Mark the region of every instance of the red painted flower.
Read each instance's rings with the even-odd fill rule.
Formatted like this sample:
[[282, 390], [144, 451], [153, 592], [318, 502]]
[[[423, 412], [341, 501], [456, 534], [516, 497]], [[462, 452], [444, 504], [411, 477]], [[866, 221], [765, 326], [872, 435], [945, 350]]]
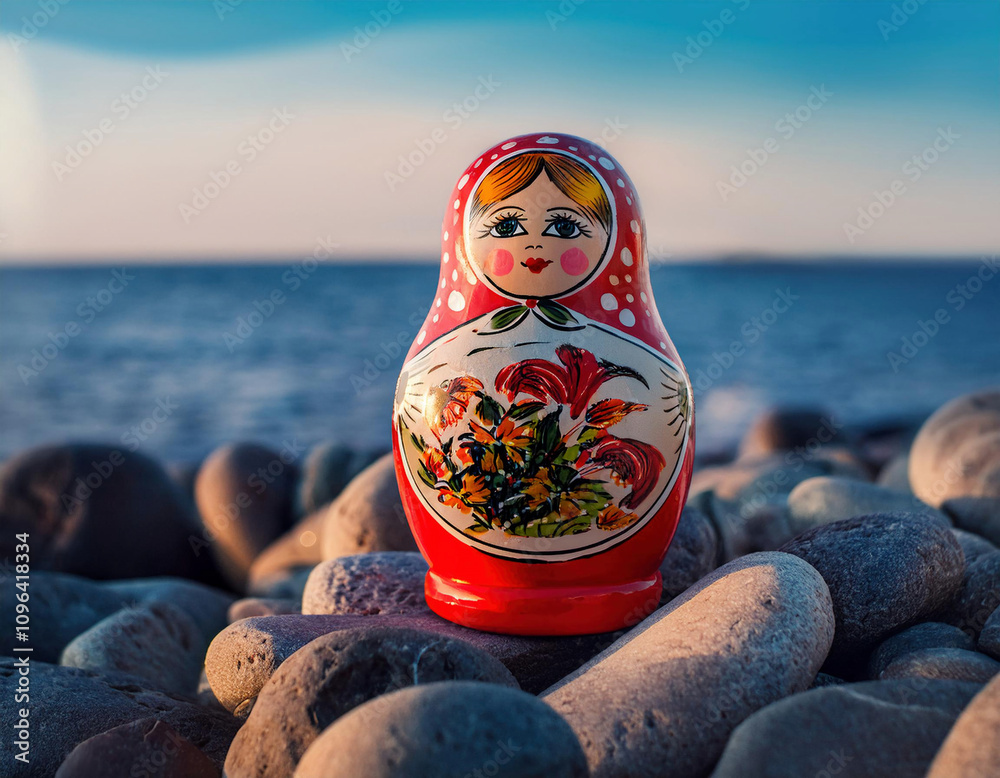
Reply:
[[594, 471], [608, 468], [611, 472], [613, 481], [620, 486], [632, 485], [632, 491], [620, 500], [620, 505], [624, 508], [636, 508], [652, 491], [666, 462], [662, 454], [652, 445], [631, 439], [609, 436], [592, 447], [589, 468]]
[[598, 361], [592, 353], [564, 343], [556, 349], [556, 354], [562, 365], [543, 359], [528, 359], [505, 367], [498, 373], [495, 384], [497, 391], [504, 393], [511, 402], [518, 393], [524, 393], [543, 401], [551, 400], [559, 404], [570, 405], [570, 418], [578, 418], [585, 410], [599, 387], [614, 377], [623, 376], [634, 378], [648, 386], [642, 376], [632, 369], [603, 360]]

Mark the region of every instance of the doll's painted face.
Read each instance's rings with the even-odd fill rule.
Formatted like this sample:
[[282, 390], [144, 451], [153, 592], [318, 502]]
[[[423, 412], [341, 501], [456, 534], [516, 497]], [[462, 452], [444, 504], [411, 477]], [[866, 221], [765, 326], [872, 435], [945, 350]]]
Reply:
[[518, 298], [541, 298], [558, 296], [578, 287], [594, 273], [608, 248], [610, 211], [606, 196], [595, 178], [591, 190], [596, 185], [602, 202], [595, 208], [568, 195], [553, 181], [546, 169], [542, 168], [527, 186], [487, 205], [475, 209], [470, 219], [468, 244], [472, 263], [501, 291]]

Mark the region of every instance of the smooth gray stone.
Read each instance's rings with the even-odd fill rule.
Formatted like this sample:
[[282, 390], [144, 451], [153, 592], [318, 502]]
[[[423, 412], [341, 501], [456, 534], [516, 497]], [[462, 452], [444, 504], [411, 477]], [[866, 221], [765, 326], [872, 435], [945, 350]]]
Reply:
[[469, 680], [517, 687], [514, 677], [498, 660], [460, 640], [443, 639], [437, 634], [415, 630], [381, 627], [379, 619], [369, 619], [370, 626], [325, 635], [304, 646], [281, 666], [261, 692], [245, 723], [233, 742], [225, 763], [226, 778], [285, 778], [292, 773], [307, 748], [327, 726], [362, 703], [406, 686], [448, 680]]
[[767, 551], [740, 558], [712, 572], [592, 660], [542, 694], [542, 699], [567, 720], [584, 748], [593, 777], [660, 775], [667, 764], [673, 778], [693, 778], [707, 774], [721, 753], [732, 730], [755, 711], [790, 694], [807, 689], [814, 680], [833, 640], [834, 616], [828, 588], [814, 568], [792, 555]]
[[936, 752], [956, 718], [980, 688], [978, 684], [918, 679], [856, 683], [821, 688], [790, 696], [754, 714], [736, 728], [711, 778], [792, 778], [833, 775], [843, 778], [923, 778]]
[[836, 674], [838, 669], [861, 659], [879, 643], [901, 628], [932, 617], [954, 598], [960, 589], [965, 563], [961, 548], [949, 529], [934, 521], [914, 514], [892, 513], [859, 517], [821, 526], [803, 533], [785, 545], [782, 550], [800, 557], [817, 569], [829, 586], [838, 623], [827, 667]]
[[475, 776], [516, 776], [520, 778], [588, 778], [589, 774], [583, 752], [568, 724], [534, 696], [512, 689], [460, 680], [415, 686], [388, 694], [352, 710], [325, 730], [308, 748], [293, 778], [464, 778]]

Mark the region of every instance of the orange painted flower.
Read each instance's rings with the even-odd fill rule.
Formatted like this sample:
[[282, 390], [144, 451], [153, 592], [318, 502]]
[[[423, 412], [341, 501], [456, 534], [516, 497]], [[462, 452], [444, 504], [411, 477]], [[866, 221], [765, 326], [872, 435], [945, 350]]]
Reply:
[[636, 514], [626, 512], [613, 505], [609, 505], [598, 514], [597, 523], [598, 528], [605, 530], [617, 530], [630, 526], [636, 522], [639, 518]]
[[551, 497], [552, 487], [548, 469], [544, 467], [539, 469], [535, 476], [527, 480], [523, 489], [523, 493], [527, 496], [527, 506], [532, 509], [538, 507]]
[[586, 413], [586, 422], [589, 426], [601, 429], [605, 429], [621, 421], [631, 413], [648, 409], [648, 405], [615, 399], [607, 399], [598, 402], [588, 409]]
[[475, 441], [485, 446], [499, 444], [503, 446], [508, 456], [514, 461], [520, 463], [524, 461], [524, 451], [530, 444], [532, 440], [531, 429], [525, 426], [519, 426], [509, 417], [502, 420], [494, 432], [471, 421], [470, 426]]
[[490, 492], [482, 477], [467, 473], [463, 476], [462, 485], [459, 491], [455, 492], [449, 489], [441, 489], [438, 500], [447, 506], [456, 508], [463, 513], [470, 513], [474, 506], [484, 504], [489, 500]]
[[467, 411], [470, 400], [483, 389], [483, 384], [477, 379], [471, 376], [460, 376], [428, 391], [425, 401], [424, 416], [430, 428], [439, 438], [444, 430], [460, 421]]
[[449, 477], [451, 474], [448, 464], [443, 452], [431, 446], [427, 446], [422, 453], [422, 460], [425, 467], [437, 478], [442, 479]]

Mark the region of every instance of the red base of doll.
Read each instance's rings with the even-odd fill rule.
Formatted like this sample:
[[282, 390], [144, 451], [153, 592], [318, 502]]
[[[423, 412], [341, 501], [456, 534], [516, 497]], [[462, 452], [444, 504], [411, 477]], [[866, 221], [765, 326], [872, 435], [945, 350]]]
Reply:
[[652, 613], [658, 606], [662, 590], [662, 579], [659, 571], [651, 578], [609, 586], [553, 588], [535, 589], [476, 585], [443, 578], [432, 571], [425, 578], [425, 593], [428, 606], [438, 615], [464, 626], [484, 631], [522, 635], [566, 635], [599, 633], [631, 628]]

